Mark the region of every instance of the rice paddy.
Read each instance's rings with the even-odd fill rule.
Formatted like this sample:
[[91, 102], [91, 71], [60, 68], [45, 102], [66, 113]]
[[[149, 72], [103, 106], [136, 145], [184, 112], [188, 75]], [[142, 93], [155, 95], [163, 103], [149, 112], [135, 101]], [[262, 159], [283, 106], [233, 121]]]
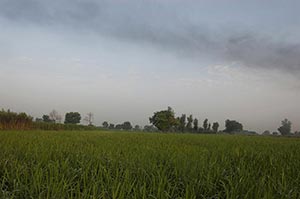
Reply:
[[300, 198], [300, 139], [294, 138], [254, 136], [219, 135], [171, 134], [125, 132], [86, 131], [0, 131], [0, 198], [88, 198], [111, 198], [115, 199], [130, 198], [140, 199], [145, 198], [274, 198]]

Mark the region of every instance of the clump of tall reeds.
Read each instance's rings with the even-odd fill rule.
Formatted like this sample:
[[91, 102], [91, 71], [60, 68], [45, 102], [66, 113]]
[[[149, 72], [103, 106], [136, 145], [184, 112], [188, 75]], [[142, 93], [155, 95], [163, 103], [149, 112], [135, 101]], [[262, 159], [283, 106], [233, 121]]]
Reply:
[[33, 120], [33, 118], [25, 113], [16, 113], [9, 110], [5, 111], [3, 108], [1, 111], [0, 109], [0, 130], [7, 130], [12, 129], [21, 130], [27, 130], [32, 128]]

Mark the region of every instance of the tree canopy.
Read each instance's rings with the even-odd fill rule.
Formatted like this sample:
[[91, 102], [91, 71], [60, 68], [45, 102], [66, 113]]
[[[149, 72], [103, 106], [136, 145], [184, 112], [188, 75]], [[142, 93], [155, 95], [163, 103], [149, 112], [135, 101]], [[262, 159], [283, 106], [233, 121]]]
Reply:
[[168, 131], [173, 127], [177, 126], [179, 123], [177, 119], [175, 118], [175, 114], [172, 108], [170, 107], [169, 106], [167, 110], [163, 110], [161, 111], [155, 112], [153, 116], [149, 118], [151, 124], [152, 124], [158, 128], [159, 130], [164, 131]]
[[225, 123], [225, 130], [223, 131], [230, 133], [241, 131], [243, 130], [243, 125], [240, 123], [234, 120], [226, 120]]
[[65, 118], [65, 122], [63, 123], [68, 124], [76, 124], [80, 123], [81, 117], [80, 113], [76, 112], [68, 112], [70, 113], [66, 113]]
[[291, 127], [292, 123], [287, 119], [285, 119], [281, 122], [282, 126], [279, 127], [278, 130], [282, 135], [287, 135], [291, 134]]

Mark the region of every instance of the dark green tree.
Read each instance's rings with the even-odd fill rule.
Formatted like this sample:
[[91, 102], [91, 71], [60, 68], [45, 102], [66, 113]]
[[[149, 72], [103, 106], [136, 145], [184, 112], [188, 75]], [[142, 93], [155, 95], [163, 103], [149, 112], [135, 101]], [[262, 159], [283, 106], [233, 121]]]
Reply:
[[50, 119], [50, 116], [48, 115], [44, 115], [42, 116], [43, 122], [45, 122], [54, 123], [55, 121]]
[[43, 122], [43, 119], [41, 118], [37, 118], [36, 117], [35, 122]]
[[281, 134], [282, 135], [290, 135], [291, 133], [291, 127], [292, 123], [287, 119], [285, 119], [281, 122], [282, 126], [278, 128], [278, 130]]
[[214, 122], [212, 126], [213, 133], [214, 131], [215, 133], [218, 132], [219, 124], [218, 122]]
[[198, 120], [196, 117], [193, 122], [194, 128], [193, 126], [194, 132], [197, 132], [199, 127], [198, 126]]
[[121, 124], [117, 124], [115, 127], [115, 129], [119, 130], [123, 129], [123, 125]]
[[108, 128], [111, 129], [115, 129], [115, 125], [111, 123], [110, 123]]
[[208, 119], [205, 119], [203, 123], [203, 130], [206, 132], [208, 129]]
[[271, 135], [270, 131], [269, 130], [265, 130], [262, 134], [263, 135]]
[[141, 129], [139, 125], [135, 125], [134, 128], [135, 131], [140, 131]]
[[170, 130], [171, 128], [176, 126], [178, 125], [178, 121], [175, 117], [175, 114], [172, 108], [170, 107], [169, 106], [167, 110], [163, 110], [161, 111], [155, 112], [153, 116], [149, 118], [151, 124], [152, 124], [158, 128], [160, 130], [165, 132]]
[[187, 123], [186, 127], [189, 132], [192, 132], [193, 128], [192, 127], [193, 121], [193, 117], [191, 114], [187, 119]]
[[109, 126], [108, 122], [106, 121], [105, 120], [102, 124], [103, 128], [108, 128]]
[[225, 129], [224, 131], [228, 133], [231, 133], [241, 131], [243, 130], [243, 125], [240, 123], [234, 120], [226, 120], [225, 123]]
[[211, 130], [211, 123], [209, 123], [208, 128], [208, 132], [212, 131]]
[[178, 128], [179, 126], [179, 131], [184, 132], [186, 127], [186, 116], [187, 115], [183, 114], [182, 115], [179, 119], [179, 123]]
[[124, 125], [122, 125], [124, 130], [131, 130], [133, 128], [130, 122], [128, 121], [127, 121], [122, 124]]
[[81, 115], [77, 112], [68, 112], [70, 113], [66, 113], [65, 118], [65, 122], [63, 123], [68, 124], [76, 124], [80, 123], [81, 117]]

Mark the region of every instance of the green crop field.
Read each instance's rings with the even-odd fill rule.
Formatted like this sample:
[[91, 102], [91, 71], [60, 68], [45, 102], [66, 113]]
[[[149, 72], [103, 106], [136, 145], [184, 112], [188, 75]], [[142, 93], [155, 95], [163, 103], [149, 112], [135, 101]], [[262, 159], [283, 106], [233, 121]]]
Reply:
[[176, 134], [171, 134], [83, 131], [0, 131], [0, 198], [81, 198], [114, 198], [118, 199], [127, 198], [234, 198], [300, 198], [300, 139], [292, 138], [252, 136]]

